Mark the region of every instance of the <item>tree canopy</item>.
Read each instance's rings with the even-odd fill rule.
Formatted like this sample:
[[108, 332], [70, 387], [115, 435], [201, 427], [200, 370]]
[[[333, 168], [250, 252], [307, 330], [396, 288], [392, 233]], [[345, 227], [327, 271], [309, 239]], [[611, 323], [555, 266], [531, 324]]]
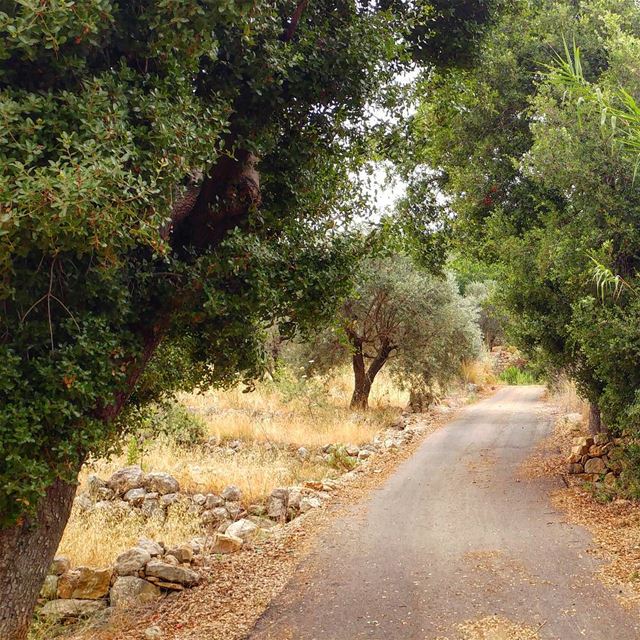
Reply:
[[[637, 301], [626, 294], [615, 301], [599, 299], [594, 274], [594, 260], [610, 267], [614, 273], [634, 283], [638, 265], [637, 184], [634, 178], [636, 157], [630, 120], [619, 117], [622, 109], [629, 117], [635, 108], [631, 98], [637, 90], [638, 10], [636, 3], [598, 0], [579, 3], [557, 1], [518, 4], [486, 38], [474, 68], [433, 74], [424, 80], [422, 104], [413, 122], [416, 157], [436, 171], [438, 184], [455, 212], [453, 228], [458, 250], [470, 252], [498, 268], [498, 294], [511, 318], [510, 337], [549, 370], [561, 370], [573, 377], [609, 426], [635, 428], [637, 376]], [[577, 70], [573, 43], [580, 51]]]

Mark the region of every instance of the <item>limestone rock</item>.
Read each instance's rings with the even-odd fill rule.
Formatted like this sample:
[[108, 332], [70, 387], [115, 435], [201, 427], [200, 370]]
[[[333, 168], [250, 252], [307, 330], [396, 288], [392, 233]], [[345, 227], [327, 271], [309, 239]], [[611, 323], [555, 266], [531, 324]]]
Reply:
[[222, 499], [226, 502], [228, 501], [235, 502], [240, 501], [242, 497], [242, 491], [238, 487], [234, 485], [230, 485], [224, 489], [221, 495]]
[[262, 504], [251, 504], [247, 509], [248, 513], [254, 516], [261, 516], [266, 515], [267, 511], [266, 507]]
[[74, 498], [74, 507], [80, 511], [80, 512], [84, 512], [88, 511], [93, 507], [94, 503], [90, 497], [86, 493], [81, 493]]
[[46, 600], [52, 600], [57, 598], [58, 576], [54, 575], [47, 575], [44, 582], [40, 593], [40, 597]]
[[301, 513], [305, 513], [313, 509], [318, 508], [323, 504], [318, 498], [314, 497], [304, 497], [301, 501], [300, 505], [300, 509]]
[[241, 519], [231, 524], [224, 533], [228, 536], [234, 536], [246, 542], [254, 538], [259, 533], [259, 527], [251, 521], [247, 519]]
[[117, 578], [110, 590], [110, 605], [116, 607], [120, 607], [149, 602], [159, 597], [161, 593], [158, 587], [143, 579], [132, 575], [122, 576]]
[[361, 449], [358, 454], [358, 458], [359, 460], [363, 460], [367, 459], [371, 457], [372, 453], [370, 450], [366, 449]]
[[298, 509], [302, 498], [302, 490], [298, 487], [291, 487], [288, 492], [288, 498], [287, 503], [290, 508]]
[[163, 496], [165, 495], [179, 492], [179, 483], [174, 477], [169, 474], [162, 472], [151, 472], [146, 475], [145, 482], [145, 487], [148, 491], [155, 492]]
[[345, 448], [347, 455], [353, 457], [357, 457], [360, 451], [359, 447], [353, 444], [347, 444]]
[[605, 433], [598, 433], [593, 436], [594, 444], [601, 446], [609, 443], [610, 439], [609, 435]]
[[225, 508], [230, 518], [233, 520], [237, 519], [243, 511], [242, 505], [238, 502], [229, 501], [225, 503]]
[[115, 570], [118, 575], [123, 576], [137, 575], [138, 571], [144, 567], [151, 559], [151, 554], [146, 549], [139, 547], [134, 547], [120, 554], [116, 559], [115, 566]]
[[219, 496], [213, 493], [211, 493], [206, 495], [206, 498], [204, 504], [205, 509], [210, 510], [224, 505], [224, 500]]
[[226, 519], [227, 515], [226, 509], [222, 507], [217, 508], [203, 511], [201, 515], [201, 519], [204, 525], [213, 525], [218, 523], [222, 520]]
[[302, 446], [300, 447], [299, 447], [296, 453], [297, 457], [301, 460], [307, 460], [309, 457], [309, 451], [306, 447]]
[[193, 548], [189, 545], [182, 545], [177, 547], [171, 548], [167, 550], [166, 555], [175, 557], [180, 563], [187, 563], [192, 561], [194, 553]]
[[206, 502], [206, 496], [203, 494], [195, 494], [192, 496], [192, 500], [196, 505], [203, 506], [204, 506]]
[[161, 496], [160, 499], [160, 504], [165, 507], [167, 507], [174, 503], [178, 501], [180, 497], [178, 493], [168, 493]]
[[145, 475], [139, 465], [133, 465], [116, 471], [110, 478], [107, 483], [108, 487], [114, 491], [118, 495], [123, 495], [132, 489], [138, 489], [144, 485]]
[[112, 569], [96, 569], [88, 567], [78, 567], [77, 569], [69, 570], [59, 577], [58, 584], [58, 597], [64, 599], [87, 599], [94, 600], [102, 598], [108, 594], [112, 575]]
[[149, 498], [150, 495], [158, 495], [156, 494], [146, 494], [145, 498], [142, 504], [141, 509], [142, 512], [147, 518], [151, 518], [155, 516], [161, 516], [164, 514], [164, 510], [158, 498]]
[[163, 555], [164, 551], [163, 547], [157, 542], [148, 538], [140, 538], [137, 543], [137, 547], [146, 551], [152, 556], [159, 556]]
[[95, 501], [101, 499], [101, 489], [107, 488], [107, 482], [103, 480], [94, 474], [88, 476], [87, 481], [87, 493], [90, 498]]
[[145, 573], [149, 576], [160, 578], [162, 581], [176, 583], [187, 586], [195, 585], [199, 580], [199, 575], [193, 570], [178, 566], [174, 566], [169, 563], [154, 559], [146, 565]]
[[[577, 444], [572, 447], [571, 452], [571, 456], [579, 456], [588, 455], [589, 451], [591, 445], [586, 444]], [[583, 440], [587, 440], [584, 437]]]
[[236, 552], [240, 550], [243, 544], [243, 540], [237, 537], [224, 534], [216, 534], [210, 551], [215, 554], [227, 554]]
[[604, 484], [608, 486], [610, 486], [615, 485], [616, 481], [616, 477], [614, 473], [610, 472], [605, 475], [604, 480]]
[[584, 466], [585, 473], [596, 474], [600, 474], [606, 471], [607, 468], [605, 462], [600, 458], [590, 458]]
[[145, 639], [150, 640], [157, 640], [163, 637], [164, 635], [160, 627], [156, 625], [146, 628], [144, 634]]
[[59, 620], [74, 618], [85, 617], [106, 608], [107, 604], [104, 600], [63, 599], [56, 599], [48, 602], [40, 609], [40, 613], [45, 616]]
[[146, 492], [144, 488], [135, 488], [126, 492], [124, 496], [123, 495], [124, 500], [135, 506], [141, 506], [145, 498]]
[[276, 497], [270, 496], [267, 503], [267, 514], [270, 518], [279, 519], [285, 518], [287, 513], [287, 506], [283, 500]]
[[55, 556], [49, 568], [48, 574], [59, 576], [68, 571], [71, 567], [70, 561], [67, 557], [63, 556]]
[[578, 463], [569, 463], [567, 467], [567, 472], [570, 474], [579, 474], [584, 473], [584, 468], [582, 464]]

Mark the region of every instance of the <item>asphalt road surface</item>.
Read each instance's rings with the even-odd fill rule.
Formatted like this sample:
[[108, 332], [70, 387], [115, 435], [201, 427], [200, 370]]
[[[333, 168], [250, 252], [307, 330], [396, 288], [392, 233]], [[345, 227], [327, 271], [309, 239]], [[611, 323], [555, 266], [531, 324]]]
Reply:
[[300, 566], [295, 576], [262, 616], [250, 637], [254, 640], [353, 640], [367, 638], [391, 640], [457, 638], [457, 624], [495, 615], [536, 630], [542, 640], [640, 640], [640, 619], [620, 606], [614, 592], [601, 584], [596, 574], [600, 564], [588, 551], [593, 541], [583, 528], [566, 523], [562, 514], [552, 508], [548, 495], [562, 480], [520, 479], [520, 465], [550, 430], [550, 420], [541, 409], [542, 387], [506, 387], [491, 397], [465, 409], [456, 419], [426, 439], [414, 456], [404, 462], [387, 482], [322, 534], [315, 551]]

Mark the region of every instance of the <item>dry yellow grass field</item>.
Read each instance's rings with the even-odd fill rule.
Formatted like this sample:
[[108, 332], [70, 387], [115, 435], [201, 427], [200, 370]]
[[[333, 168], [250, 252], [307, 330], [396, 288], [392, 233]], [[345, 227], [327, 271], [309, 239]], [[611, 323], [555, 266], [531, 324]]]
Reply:
[[[347, 370], [328, 379], [299, 382], [262, 383], [252, 393], [243, 393], [241, 388], [225, 391], [209, 391], [181, 396], [180, 402], [203, 421], [209, 438], [218, 445], [239, 439], [243, 444], [235, 453], [224, 447], [181, 446], [165, 436], [143, 444], [136, 460], [146, 471], [163, 471], [171, 474], [179, 481], [182, 491], [193, 493], [219, 492], [230, 483], [239, 486], [244, 494], [243, 501], [248, 504], [266, 497], [274, 488], [323, 478], [337, 473], [324, 460], [314, 459], [301, 460], [295, 453], [302, 445], [312, 452], [329, 443], [361, 444], [370, 441], [378, 431], [393, 422], [407, 401], [407, 395], [395, 387], [385, 375], [379, 376], [372, 391], [370, 411], [365, 414], [354, 413], [348, 409], [352, 380]], [[187, 540], [198, 533], [198, 519], [192, 514], [177, 510], [164, 522], [144, 519], [134, 514], [107, 516], [101, 513], [82, 514], [74, 510], [58, 552], [68, 556], [74, 565], [104, 566], [143, 536], [162, 540], [169, 544]], [[110, 458], [90, 461], [81, 474], [80, 492], [89, 474], [96, 474], [106, 479], [115, 471], [132, 462], [130, 455], [125, 452]]]

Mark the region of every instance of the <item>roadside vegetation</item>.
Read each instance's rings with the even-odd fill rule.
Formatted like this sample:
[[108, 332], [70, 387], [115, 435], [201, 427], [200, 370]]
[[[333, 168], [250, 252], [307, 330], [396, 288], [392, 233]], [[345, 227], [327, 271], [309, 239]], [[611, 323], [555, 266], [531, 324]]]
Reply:
[[[425, 411], [462, 380], [470, 392], [497, 379], [512, 385], [564, 379], [588, 405], [589, 430], [620, 447], [624, 470], [606, 492], [640, 494], [640, 170], [640, 8], [635, 0], [485, 0], [397, 2], [157, 2], [3, 2], [0, 20], [0, 638], [24, 640], [51, 561], [59, 547], [80, 563], [110, 558], [139, 535], [164, 536], [171, 544], [200, 526], [178, 508], [165, 522], [80, 518], [75, 493], [91, 472], [105, 475], [128, 464], [171, 474], [192, 495], [236, 484], [249, 500], [258, 500], [275, 488], [346, 471], [354, 458], [340, 448], [317, 455], [327, 444], [362, 445], [404, 410]], [[405, 193], [382, 213], [364, 178], [383, 163], [406, 184]], [[505, 347], [507, 367], [494, 370], [490, 362]]]

